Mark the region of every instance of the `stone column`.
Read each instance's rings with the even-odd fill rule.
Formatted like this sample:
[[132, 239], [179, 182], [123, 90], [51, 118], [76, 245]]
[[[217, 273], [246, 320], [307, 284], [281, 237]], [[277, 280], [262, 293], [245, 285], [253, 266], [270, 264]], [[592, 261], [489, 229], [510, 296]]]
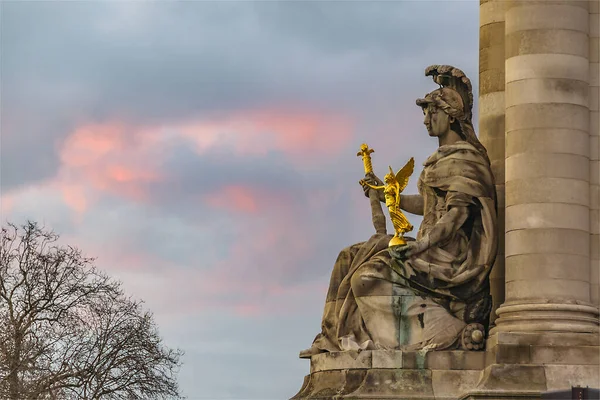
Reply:
[[506, 109], [505, 162], [506, 202], [505, 233], [506, 300], [497, 312], [496, 326], [491, 333], [506, 331], [523, 332], [598, 332], [598, 308], [590, 304], [590, 128], [589, 91], [590, 78], [589, 39], [589, 1], [512, 0], [506, 2], [505, 25], [505, 105]]
[[589, 97], [590, 119], [590, 207], [591, 221], [590, 244], [590, 264], [591, 300], [594, 305], [598, 306], [600, 302], [599, 295], [600, 245], [600, 177], [600, 156], [600, 109], [599, 105], [600, 85], [599, 55], [600, 49], [600, 15], [599, 11], [600, 5], [600, 0], [590, 0], [589, 28], [590, 44], [589, 54], [590, 68], [590, 90]]
[[505, 144], [505, 45], [504, 41], [506, 0], [480, 0], [479, 81], [479, 138], [488, 151], [495, 180], [498, 199], [498, 227], [499, 243], [498, 254], [490, 276], [490, 288], [493, 300], [493, 307], [491, 315], [492, 325], [496, 317], [495, 310], [504, 302], [505, 294], [504, 239], [504, 222], [505, 190], [504, 180]]

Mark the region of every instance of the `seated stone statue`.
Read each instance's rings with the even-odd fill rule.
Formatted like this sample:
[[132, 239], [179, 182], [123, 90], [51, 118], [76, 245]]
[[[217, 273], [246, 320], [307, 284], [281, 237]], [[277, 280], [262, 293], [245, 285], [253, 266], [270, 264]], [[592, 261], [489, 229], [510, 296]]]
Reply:
[[[385, 349], [407, 350], [482, 349], [491, 309], [491, 297], [489, 293], [489, 276], [497, 250], [495, 186], [486, 150], [476, 137], [471, 120], [472, 98], [471, 83], [462, 71], [453, 67], [433, 65], [425, 70], [441, 87], [416, 101], [424, 113], [424, 123], [430, 136], [438, 138], [439, 148], [425, 162], [418, 181], [419, 195], [401, 195], [400, 207], [407, 212], [424, 216], [415, 240], [408, 241], [406, 245], [389, 247], [390, 235], [377, 233], [364, 242], [353, 245], [341, 251], [334, 266], [326, 299], [320, 332], [310, 348], [301, 352], [299, 357], [306, 358], [322, 352]], [[366, 195], [373, 189], [368, 185], [382, 185], [382, 181], [372, 174], [361, 181]], [[383, 193], [379, 192], [380, 201], [385, 202]]]

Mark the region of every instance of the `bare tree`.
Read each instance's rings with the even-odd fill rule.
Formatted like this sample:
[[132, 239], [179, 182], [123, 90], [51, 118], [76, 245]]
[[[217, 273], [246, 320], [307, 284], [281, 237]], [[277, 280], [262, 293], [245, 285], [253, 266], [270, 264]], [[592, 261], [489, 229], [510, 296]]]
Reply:
[[77, 248], [57, 245], [58, 234], [39, 227], [36, 223], [30, 222], [20, 227], [9, 223], [0, 233], [0, 398], [15, 400], [54, 399], [156, 399], [181, 398], [176, 379], [182, 352], [165, 347], [158, 333], [152, 314], [142, 309], [141, 303], [126, 296], [118, 283], [96, 269], [91, 258], [85, 258]]

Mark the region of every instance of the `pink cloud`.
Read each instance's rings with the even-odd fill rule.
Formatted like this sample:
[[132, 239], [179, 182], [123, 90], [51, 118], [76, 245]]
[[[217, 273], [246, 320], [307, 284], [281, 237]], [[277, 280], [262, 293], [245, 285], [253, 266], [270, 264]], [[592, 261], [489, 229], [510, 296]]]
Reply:
[[[285, 109], [281, 110], [259, 110], [241, 111], [222, 118], [211, 118], [188, 121], [162, 126], [138, 126], [117, 122], [83, 125], [74, 130], [60, 146], [61, 169], [54, 182], [62, 193], [66, 204], [78, 214], [83, 214], [103, 192], [138, 202], [148, 201], [147, 186], [165, 179], [162, 164], [172, 148], [179, 140], [190, 141], [201, 154], [215, 148], [226, 148], [239, 156], [264, 155], [272, 151], [282, 152], [297, 166], [311, 168], [329, 156], [338, 154], [352, 138], [352, 120], [343, 116], [320, 112]], [[210, 206], [227, 207], [247, 213], [257, 212], [260, 203], [254, 191], [233, 185], [205, 199]]]
[[195, 143], [197, 151], [201, 153], [208, 151], [213, 147], [222, 146], [230, 148], [239, 154], [265, 155], [270, 151], [279, 151], [289, 156], [295, 161], [312, 160], [318, 156], [336, 154], [344, 149], [345, 145], [352, 139], [353, 122], [349, 118], [328, 113], [285, 110], [252, 110], [233, 114], [225, 118], [194, 122], [179, 127], [180, 132]]
[[212, 207], [230, 210], [231, 212], [256, 213], [262, 203], [259, 195], [249, 188], [239, 185], [229, 185], [214, 192], [206, 196], [205, 199], [206, 203]]

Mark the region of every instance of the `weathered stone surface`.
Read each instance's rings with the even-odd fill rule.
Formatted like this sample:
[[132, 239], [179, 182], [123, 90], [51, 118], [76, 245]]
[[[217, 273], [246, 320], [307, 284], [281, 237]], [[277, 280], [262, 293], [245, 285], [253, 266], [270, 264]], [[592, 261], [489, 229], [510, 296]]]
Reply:
[[[554, 390], [567, 389], [573, 386], [588, 386], [592, 388], [600, 388], [600, 370], [598, 365], [545, 365], [544, 368], [546, 376], [548, 390]], [[598, 354], [598, 350], [596, 350], [596, 354]]]
[[368, 371], [364, 381], [358, 389], [351, 393], [351, 397], [364, 398], [383, 398], [420, 399], [432, 399], [434, 396], [432, 384], [432, 374], [430, 370], [413, 370], [405, 369], [395, 370], [391, 369], [381, 370], [375, 370], [373, 369]]
[[315, 372], [329, 370], [354, 369], [363, 369], [372, 367], [371, 356], [372, 351], [363, 351], [359, 352], [355, 351], [345, 351], [343, 352], [335, 352], [319, 354], [311, 357], [311, 372]]
[[426, 367], [433, 370], [482, 370], [485, 362], [485, 352], [461, 351], [444, 351], [440, 352], [431, 352], [426, 355]]
[[456, 399], [476, 386], [480, 378], [481, 372], [473, 370], [454, 371], [450, 370], [432, 370], [432, 383], [435, 400], [452, 400]]
[[586, 365], [598, 365], [600, 361], [600, 355], [598, 346], [559, 347], [557, 346], [530, 346], [530, 359], [532, 364], [555, 364]]
[[372, 368], [387, 369], [396, 369], [403, 368], [403, 357], [402, 359], [403, 352], [399, 351], [389, 350], [380, 350], [378, 351], [372, 351]]
[[509, 364], [494, 364], [489, 366], [484, 370], [481, 381], [479, 383], [477, 389], [482, 390], [487, 389], [491, 391], [497, 390], [512, 391], [536, 391], [540, 392], [546, 390], [546, 383], [544, 366]]

